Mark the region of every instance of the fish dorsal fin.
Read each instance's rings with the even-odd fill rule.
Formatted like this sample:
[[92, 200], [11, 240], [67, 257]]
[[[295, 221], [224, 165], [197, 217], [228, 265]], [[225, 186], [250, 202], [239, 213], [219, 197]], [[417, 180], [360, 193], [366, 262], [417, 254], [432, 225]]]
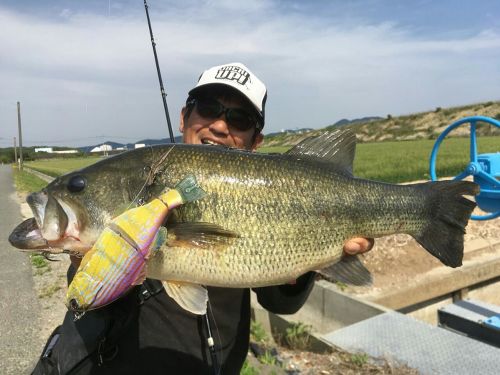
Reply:
[[208, 298], [208, 292], [206, 288], [202, 286], [202, 285], [184, 282], [164, 281], [162, 282], [167, 294], [172, 298], [184, 309], [194, 314], [199, 315], [206, 314]]
[[368, 269], [363, 265], [358, 256], [354, 255], [343, 255], [340, 261], [330, 266], [317, 271], [317, 272], [330, 281], [338, 281], [346, 284], [358, 286], [365, 286], [370, 285], [374, 282], [372, 276]]
[[222, 247], [224, 248], [232, 244], [235, 239], [241, 236], [237, 233], [226, 229], [216, 224], [201, 222], [180, 222], [168, 227], [168, 235], [167, 244], [171, 247], [186, 247], [184, 246], [192, 247], [192, 246], [204, 248], [211, 247]]
[[338, 128], [319, 135], [307, 138], [285, 153], [289, 155], [301, 158], [306, 158], [325, 161], [336, 165], [348, 171], [352, 174], [354, 157], [355, 153], [356, 139], [355, 134], [348, 128]]

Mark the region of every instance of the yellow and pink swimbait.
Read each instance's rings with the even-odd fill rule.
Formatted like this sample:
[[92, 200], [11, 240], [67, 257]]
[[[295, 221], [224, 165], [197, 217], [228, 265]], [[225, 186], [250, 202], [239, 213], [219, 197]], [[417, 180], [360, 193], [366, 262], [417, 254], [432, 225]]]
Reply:
[[130, 209], [113, 219], [100, 235], [93, 247], [85, 255], [67, 291], [66, 302], [67, 307], [76, 313], [75, 317], [88, 310], [104, 306], [117, 299], [133, 287], [142, 283], [146, 276], [145, 264], [158, 241], [159, 231], [170, 210], [180, 205], [203, 197], [205, 193], [198, 185], [194, 176], [187, 176], [173, 189], [169, 190], [145, 205]]

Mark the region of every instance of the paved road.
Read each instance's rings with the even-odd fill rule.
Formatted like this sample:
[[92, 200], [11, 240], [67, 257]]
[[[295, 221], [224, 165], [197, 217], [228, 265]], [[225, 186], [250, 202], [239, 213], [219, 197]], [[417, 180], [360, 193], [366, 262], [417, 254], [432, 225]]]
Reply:
[[34, 292], [30, 261], [28, 255], [17, 250], [9, 244], [8, 237], [12, 230], [21, 220], [18, 203], [14, 200], [15, 192], [13, 182], [12, 169], [10, 165], [0, 165], [0, 373], [5, 374], [26, 374], [33, 368], [35, 361], [42, 349], [46, 338], [38, 337], [38, 328], [41, 317], [40, 305]]

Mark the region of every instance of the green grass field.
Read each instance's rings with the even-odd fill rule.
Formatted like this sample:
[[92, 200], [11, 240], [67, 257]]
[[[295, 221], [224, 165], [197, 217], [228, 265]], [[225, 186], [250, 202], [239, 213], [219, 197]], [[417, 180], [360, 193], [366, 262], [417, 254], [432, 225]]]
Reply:
[[[389, 182], [403, 182], [430, 179], [429, 168], [430, 155], [435, 142], [434, 140], [420, 140], [414, 141], [385, 142], [358, 144], [354, 165], [354, 175], [365, 178]], [[438, 177], [455, 176], [464, 170], [469, 160], [469, 138], [448, 138], [442, 143], [437, 156], [437, 168], [436, 172]], [[500, 137], [478, 137], [478, 153], [500, 152]]]
[[14, 181], [18, 192], [25, 192], [25, 193], [37, 191], [41, 189], [47, 185], [47, 182], [32, 174], [25, 171], [19, 171], [18, 167], [13, 167], [14, 175]]
[[71, 171], [86, 167], [102, 159], [101, 157], [95, 156], [90, 157], [74, 158], [64, 158], [40, 160], [27, 162], [24, 164], [28, 167], [50, 176], [55, 177], [62, 175]]
[[[434, 144], [434, 140], [418, 140], [414, 141], [382, 142], [358, 144], [354, 165], [354, 173], [357, 177], [389, 182], [404, 182], [429, 179], [429, 160], [431, 151]], [[437, 173], [439, 177], [453, 176], [464, 170], [469, 158], [469, 138], [448, 138], [442, 143], [437, 160]], [[26, 163], [27, 166], [52, 176], [57, 176], [90, 165], [101, 159], [100, 157], [60, 159], [43, 160]], [[500, 138], [493, 137], [478, 137], [478, 153], [500, 152]], [[286, 151], [288, 147], [259, 148], [259, 152], [281, 153]]]
[[[382, 142], [357, 144], [354, 165], [354, 174], [358, 177], [388, 182], [403, 182], [430, 179], [429, 168], [430, 156], [435, 140], [418, 140], [414, 141]], [[437, 158], [437, 177], [454, 176], [464, 170], [469, 160], [469, 138], [447, 138], [443, 142], [439, 150]], [[500, 137], [478, 137], [478, 153], [500, 152]], [[289, 148], [278, 146], [276, 147], [260, 148], [258, 152], [284, 152]]]
[[291, 148], [287, 146], [271, 146], [267, 147], [260, 147], [257, 151], [257, 152], [264, 153], [283, 153], [287, 151], [287, 150]]

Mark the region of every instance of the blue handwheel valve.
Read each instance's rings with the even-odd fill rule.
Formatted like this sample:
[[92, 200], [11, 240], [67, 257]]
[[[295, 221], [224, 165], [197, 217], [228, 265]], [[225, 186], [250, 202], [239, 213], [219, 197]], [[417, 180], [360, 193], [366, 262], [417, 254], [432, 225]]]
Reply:
[[473, 176], [473, 180], [480, 186], [480, 194], [476, 196], [476, 202], [481, 210], [488, 213], [484, 215], [472, 215], [471, 218], [475, 220], [489, 220], [500, 216], [500, 151], [495, 153], [477, 154], [476, 129], [476, 123], [480, 121], [494, 126], [500, 128], [500, 122], [492, 118], [481, 116], [473, 116], [471, 117], [466, 117], [452, 124], [437, 138], [432, 151], [430, 161], [430, 174], [433, 181], [437, 181], [436, 170], [436, 159], [439, 148], [444, 138], [454, 129], [463, 124], [470, 124], [470, 162], [462, 173], [454, 177], [454, 180], [461, 180], [469, 176]]

